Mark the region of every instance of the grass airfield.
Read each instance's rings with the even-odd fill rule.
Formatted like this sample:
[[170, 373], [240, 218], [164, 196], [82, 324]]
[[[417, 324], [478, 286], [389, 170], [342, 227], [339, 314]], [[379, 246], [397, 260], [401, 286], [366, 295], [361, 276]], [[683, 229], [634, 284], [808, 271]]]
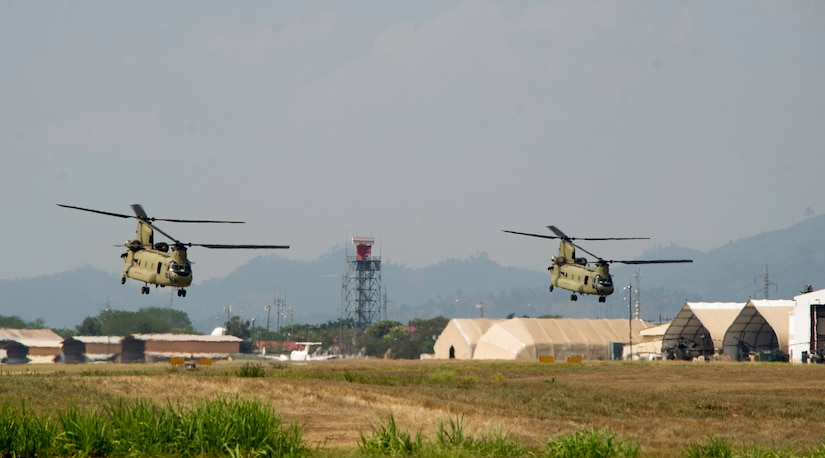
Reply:
[[116, 399], [138, 399], [157, 404], [193, 405], [218, 398], [240, 398], [270, 404], [286, 424], [296, 420], [315, 456], [360, 456], [362, 433], [368, 436], [391, 415], [399, 430], [434, 438], [438, 424], [461, 418], [467, 435], [479, 438], [501, 435], [527, 449], [541, 452], [549, 439], [578, 431], [610, 429], [618, 439], [639, 444], [639, 456], [679, 456], [701, 444], [719, 440], [744, 456], [825, 456], [825, 401], [820, 386], [825, 377], [825, 365], [793, 365], [785, 363], [587, 362], [578, 364], [507, 361], [425, 361], [352, 359], [300, 363], [268, 361], [221, 361], [191, 370], [164, 364], [1, 365], [0, 403], [14, 407], [24, 404], [28, 412], [43, 414], [75, 408], [88, 409]]

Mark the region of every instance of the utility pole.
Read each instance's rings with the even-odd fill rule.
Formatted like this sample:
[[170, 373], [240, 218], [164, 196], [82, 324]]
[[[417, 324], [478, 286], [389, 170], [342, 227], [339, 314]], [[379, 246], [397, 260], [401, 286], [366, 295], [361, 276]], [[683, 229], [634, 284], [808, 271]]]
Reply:
[[271, 306], [267, 304], [264, 308], [267, 313], [266, 330], [266, 338], [269, 339], [269, 332], [270, 316]]
[[632, 326], [633, 316], [632, 297], [632, 293], [633, 287], [632, 282], [626, 287], [622, 289], [628, 290], [628, 315], [629, 337], [629, 343], [630, 349], [629, 356], [629, 360], [632, 361], [633, 349], [633, 339]]

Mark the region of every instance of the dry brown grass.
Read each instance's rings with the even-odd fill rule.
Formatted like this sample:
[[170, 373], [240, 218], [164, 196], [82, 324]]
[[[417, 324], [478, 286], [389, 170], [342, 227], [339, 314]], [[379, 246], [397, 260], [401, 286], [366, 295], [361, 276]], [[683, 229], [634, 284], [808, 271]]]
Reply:
[[268, 375], [262, 378], [234, 376], [244, 362], [221, 362], [192, 371], [171, 370], [168, 365], [83, 365], [3, 366], [0, 387], [0, 402], [19, 403], [22, 398], [30, 409], [46, 412], [73, 405], [93, 406], [108, 398], [133, 397], [186, 404], [219, 396], [241, 396], [261, 399], [275, 406], [286, 421], [296, 420], [303, 425], [305, 438], [329, 455], [356, 450], [360, 432], [368, 432], [391, 412], [400, 427], [432, 437], [437, 423], [462, 414], [469, 434], [479, 437], [500, 429], [525, 446], [540, 446], [551, 437], [581, 429], [611, 428], [621, 438], [639, 443], [645, 456], [674, 456], [711, 435], [728, 442], [735, 448], [790, 449], [801, 451], [822, 447], [821, 425], [825, 424], [825, 404], [818, 385], [825, 377], [825, 365], [793, 365], [778, 363], [683, 363], [679, 362], [551, 364], [516, 362], [341, 360], [304, 364], [260, 362]]

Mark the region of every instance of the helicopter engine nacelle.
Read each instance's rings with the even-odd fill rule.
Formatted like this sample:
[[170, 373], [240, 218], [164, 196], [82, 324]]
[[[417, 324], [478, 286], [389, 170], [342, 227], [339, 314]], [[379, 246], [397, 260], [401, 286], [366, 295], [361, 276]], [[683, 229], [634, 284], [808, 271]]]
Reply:
[[575, 263], [581, 265], [586, 265], [587, 263], [587, 259], [583, 257], [579, 258], [575, 258]]
[[562, 265], [566, 263], [566, 258], [553, 256], [552, 258], [551, 256], [551, 260], [554, 264], [561, 265]]
[[168, 252], [169, 250], [169, 246], [166, 242], [155, 243], [154, 247], [156, 250], [164, 252]]
[[125, 241], [125, 246], [130, 250], [134, 252], [139, 250], [143, 248], [142, 244], [137, 240], [131, 240], [126, 242]]

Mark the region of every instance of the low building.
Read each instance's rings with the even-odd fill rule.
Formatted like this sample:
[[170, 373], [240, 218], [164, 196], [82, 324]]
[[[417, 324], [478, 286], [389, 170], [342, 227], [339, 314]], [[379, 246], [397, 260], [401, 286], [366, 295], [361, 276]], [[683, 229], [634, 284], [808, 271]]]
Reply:
[[218, 335], [153, 334], [133, 334], [130, 338], [135, 341], [143, 342], [146, 361], [160, 361], [173, 357], [196, 358], [227, 359], [232, 353], [239, 353], [242, 339], [234, 336]]
[[22, 329], [0, 328], [0, 343], [4, 343], [3, 347], [12, 341], [27, 347], [27, 358], [34, 363], [51, 363], [60, 355], [62, 347], [63, 338], [49, 329]]
[[122, 354], [122, 343], [123, 337], [119, 336], [74, 336], [73, 338], [83, 343], [85, 347], [84, 352], [86, 360], [91, 362], [98, 361], [114, 361]]

